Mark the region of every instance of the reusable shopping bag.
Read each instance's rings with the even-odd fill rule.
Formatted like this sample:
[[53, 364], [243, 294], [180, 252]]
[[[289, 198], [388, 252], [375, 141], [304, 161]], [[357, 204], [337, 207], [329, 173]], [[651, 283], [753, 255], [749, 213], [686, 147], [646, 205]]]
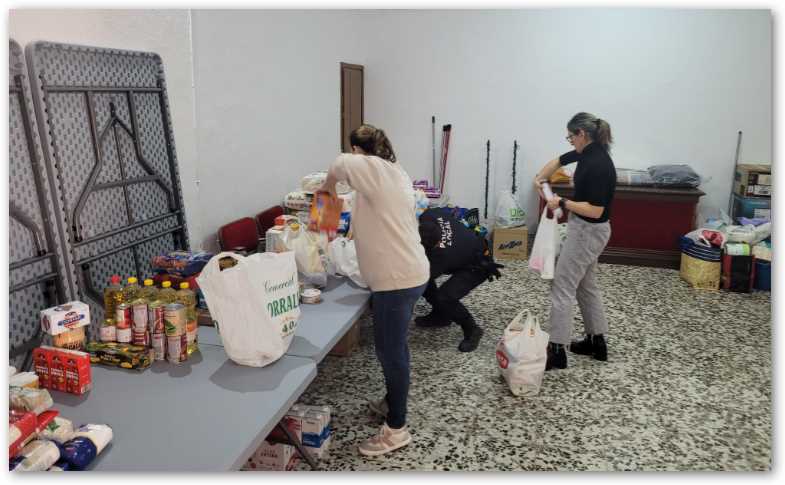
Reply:
[[[539, 393], [545, 370], [547, 358], [547, 347], [550, 335], [541, 329], [538, 321], [527, 309], [519, 313], [508, 325], [496, 347], [496, 356], [500, 371], [513, 394], [517, 396], [533, 396]], [[526, 320], [522, 321], [525, 314]]]

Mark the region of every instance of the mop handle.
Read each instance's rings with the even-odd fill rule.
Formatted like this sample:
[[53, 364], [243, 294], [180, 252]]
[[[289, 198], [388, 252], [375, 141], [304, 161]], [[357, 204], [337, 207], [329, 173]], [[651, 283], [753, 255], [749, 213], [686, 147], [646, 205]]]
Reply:
[[[543, 182], [541, 185], [544, 194], [547, 200], [553, 199], [554, 195], [548, 182]], [[562, 217], [562, 212], [561, 208], [556, 208], [553, 212], [554, 216], [558, 219]]]

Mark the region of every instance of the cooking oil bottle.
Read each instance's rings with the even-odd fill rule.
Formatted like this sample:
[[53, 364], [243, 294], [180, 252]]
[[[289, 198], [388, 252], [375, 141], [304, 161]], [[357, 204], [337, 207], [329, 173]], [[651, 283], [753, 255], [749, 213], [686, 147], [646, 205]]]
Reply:
[[177, 291], [176, 302], [184, 305], [186, 310], [187, 348], [188, 355], [192, 354], [194, 351], [198, 350], [198, 331], [196, 309], [196, 295], [189, 287], [189, 282], [181, 282], [179, 291]]

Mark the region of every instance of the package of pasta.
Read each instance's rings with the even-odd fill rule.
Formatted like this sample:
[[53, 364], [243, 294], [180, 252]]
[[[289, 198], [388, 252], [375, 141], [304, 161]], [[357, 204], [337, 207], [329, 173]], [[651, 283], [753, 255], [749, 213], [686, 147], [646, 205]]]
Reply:
[[30, 442], [21, 450], [20, 455], [23, 459], [15, 466], [14, 471], [22, 471], [29, 472], [46, 471], [60, 459], [61, 455], [61, 447], [53, 441], [36, 439]]
[[32, 412], [37, 415], [42, 413], [53, 406], [53, 400], [47, 389], [35, 389], [23, 387], [11, 387], [9, 393], [9, 404], [11, 409], [24, 412]]
[[39, 422], [38, 438], [47, 439], [62, 444], [68, 441], [74, 437], [74, 430], [73, 423], [69, 420], [56, 415], [55, 417], [43, 426]]

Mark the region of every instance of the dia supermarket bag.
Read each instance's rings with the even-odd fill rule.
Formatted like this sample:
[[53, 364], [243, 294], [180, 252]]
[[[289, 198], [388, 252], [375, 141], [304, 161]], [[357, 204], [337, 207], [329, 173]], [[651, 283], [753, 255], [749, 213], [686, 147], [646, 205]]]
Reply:
[[[230, 252], [223, 252], [211, 258], [197, 279], [220, 335], [226, 352], [230, 359], [238, 364], [256, 367], [263, 367], [275, 361], [283, 355], [289, 347], [300, 316], [299, 299], [299, 284], [294, 252], [256, 254], [246, 257]], [[221, 270], [218, 263], [223, 257], [230, 257], [238, 261], [235, 266]]]
[[528, 267], [540, 273], [542, 279], [553, 279], [555, 266], [555, 261], [560, 242], [558, 230], [558, 222], [556, 217], [550, 218], [547, 217], [547, 206], [543, 211], [536, 233], [535, 239], [529, 259]]
[[[528, 310], [524, 310], [517, 315], [507, 327], [497, 346], [496, 355], [502, 376], [504, 377], [512, 393], [517, 396], [535, 396], [539, 391], [545, 370], [547, 358], [547, 347], [549, 340], [549, 335], [540, 328], [538, 320], [532, 316]], [[521, 321], [525, 314], [525, 322]]]

